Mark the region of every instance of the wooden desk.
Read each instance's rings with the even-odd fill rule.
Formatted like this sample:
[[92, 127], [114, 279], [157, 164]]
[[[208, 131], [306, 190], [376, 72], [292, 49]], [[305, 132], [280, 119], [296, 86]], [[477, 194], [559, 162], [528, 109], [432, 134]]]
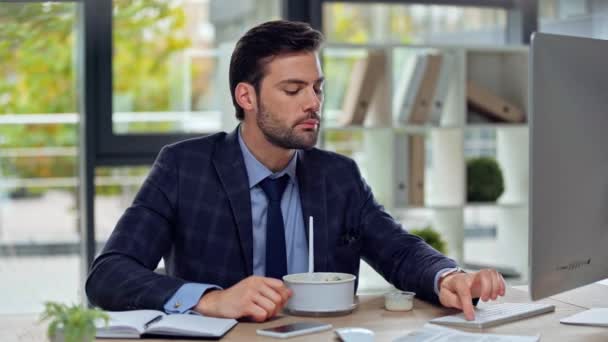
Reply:
[[[383, 297], [367, 295], [359, 297], [360, 303], [359, 307], [354, 313], [345, 316], [328, 318], [312, 318], [288, 316], [283, 316], [268, 322], [260, 324], [252, 323], [240, 323], [227, 334], [221, 341], [280, 341], [267, 337], [256, 336], [256, 329], [305, 320], [320, 320], [333, 324], [334, 328], [353, 326], [364, 327], [373, 330], [376, 334], [376, 341], [390, 341], [409, 332], [420, 328], [431, 318], [452, 313], [450, 310], [433, 306], [417, 300], [413, 311], [405, 312], [390, 312], [383, 309]], [[560, 324], [558, 319], [584, 310], [582, 306], [573, 305], [563, 301], [550, 298], [540, 302], [550, 303], [556, 306], [555, 312], [485, 330], [485, 332], [505, 334], [535, 335], [541, 333], [541, 341], [608, 341], [608, 328], [569, 326]], [[44, 326], [36, 325], [36, 317], [29, 315], [0, 316], [0, 341], [44, 341]], [[293, 342], [306, 341], [336, 341], [335, 332], [331, 331], [293, 338], [288, 340]], [[519, 302], [528, 302], [528, 294], [522, 290], [509, 289], [505, 298], [500, 301]], [[602, 288], [581, 288], [582, 292], [590, 291], [596, 292]], [[130, 341], [134, 340], [111, 340], [105, 339], [99, 341]], [[584, 297], [586, 293], [581, 293], [577, 295]], [[608, 287], [603, 288], [608, 291]]]
[[573, 290], [565, 292], [552, 296], [551, 298], [565, 303], [585, 308], [608, 308], [608, 286], [598, 283], [595, 283]]

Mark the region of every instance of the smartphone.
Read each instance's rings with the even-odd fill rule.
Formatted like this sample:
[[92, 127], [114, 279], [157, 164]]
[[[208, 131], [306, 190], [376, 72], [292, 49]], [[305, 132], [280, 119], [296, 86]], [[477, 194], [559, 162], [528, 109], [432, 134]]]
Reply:
[[305, 322], [298, 322], [274, 327], [262, 329], [257, 329], [256, 331], [258, 335], [274, 337], [279, 338], [288, 338], [301, 335], [327, 330], [332, 328], [332, 325], [320, 322], [312, 322], [309, 321]]

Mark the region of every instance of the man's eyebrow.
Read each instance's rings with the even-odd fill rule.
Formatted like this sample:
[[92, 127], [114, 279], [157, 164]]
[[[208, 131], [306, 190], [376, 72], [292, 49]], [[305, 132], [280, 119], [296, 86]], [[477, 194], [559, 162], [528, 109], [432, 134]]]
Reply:
[[[287, 79], [279, 82], [277, 85], [295, 84], [302, 85], [306, 85], [309, 83], [305, 81], [300, 79]], [[314, 81], [313, 83], [315, 84], [322, 83], [325, 81], [325, 77], [320, 77], [320, 78]]]

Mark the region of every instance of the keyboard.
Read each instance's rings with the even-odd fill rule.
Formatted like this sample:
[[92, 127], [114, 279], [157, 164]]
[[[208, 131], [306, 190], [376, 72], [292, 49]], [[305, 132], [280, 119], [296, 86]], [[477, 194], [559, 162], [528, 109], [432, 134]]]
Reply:
[[487, 328], [515, 321], [553, 311], [555, 310], [555, 305], [535, 303], [502, 303], [500, 304], [489, 304], [475, 309], [475, 319], [471, 321], [466, 320], [463, 313], [431, 319], [430, 323], [467, 328]]

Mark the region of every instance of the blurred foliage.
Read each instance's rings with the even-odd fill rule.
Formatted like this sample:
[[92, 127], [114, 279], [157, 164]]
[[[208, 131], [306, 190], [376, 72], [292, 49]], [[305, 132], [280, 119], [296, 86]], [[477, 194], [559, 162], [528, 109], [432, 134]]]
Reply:
[[413, 229], [408, 231], [412, 234], [418, 236], [424, 240], [428, 244], [438, 251], [445, 255], [447, 252], [447, 244], [441, 237], [440, 233], [434, 230], [429, 226], [419, 229]]
[[323, 132], [326, 143], [326, 148], [337, 153], [347, 156], [354, 159], [355, 154], [360, 147], [363, 140], [363, 131], [345, 131], [339, 130], [325, 129]]
[[[137, 167], [123, 167], [119, 168], [113, 167], [99, 167], [95, 169], [96, 176], [107, 177], [113, 176], [117, 178], [124, 179], [127, 177], [140, 177], [147, 174], [150, 169], [148, 166], [141, 166]], [[111, 196], [120, 195], [126, 187], [130, 187], [131, 193], [135, 193], [142, 184], [134, 184], [130, 185], [96, 185], [96, 196]]]
[[163, 0], [114, 0], [114, 38], [114, 56], [113, 60], [114, 78], [114, 93], [119, 94], [129, 94], [132, 98], [130, 111], [152, 111], [167, 110], [169, 106], [169, 61], [173, 53], [189, 48], [191, 43], [186, 31], [186, 15], [183, 7], [174, 5], [175, 2]]
[[[76, 63], [77, 49], [77, 6], [72, 3], [4, 3], [0, 8], [0, 104], [0, 115], [11, 114], [79, 113], [77, 101], [80, 89], [77, 85]], [[173, 54], [183, 50], [191, 45], [185, 29], [186, 15], [183, 7], [174, 5], [180, 3], [161, 0], [114, 0], [114, 52], [113, 65], [115, 93], [127, 97], [130, 111], [161, 111], [169, 108], [171, 86], [168, 75], [171, 67], [170, 59]], [[78, 146], [78, 126], [73, 124], [22, 125], [0, 125], [0, 148]], [[74, 177], [77, 173], [77, 157], [55, 157], [20, 157], [0, 158], [0, 175], [23, 178], [56, 177]], [[162, 130], [169, 130], [171, 125], [160, 123], [135, 123], [134, 130], [152, 127]], [[98, 187], [98, 193], [117, 193], [117, 187]], [[30, 189], [36, 193], [41, 189]]]
[[75, 112], [75, 80], [73, 55], [74, 37], [73, 30], [76, 7], [72, 4], [31, 4], [9, 3], [0, 6], [0, 78], [0, 113], [54, 113]]
[[368, 42], [369, 38], [369, 32], [366, 28], [370, 25], [367, 21], [369, 12], [359, 10], [351, 4], [339, 3], [324, 6], [325, 12], [324, 18], [328, 21], [324, 26], [329, 29], [325, 33], [329, 41], [347, 43], [358, 44]]
[[324, 22], [325, 34], [329, 42], [338, 43], [360, 44], [386, 42], [406, 44], [411, 42], [414, 28], [409, 6], [377, 3], [369, 4], [359, 4], [339, 2], [324, 4]]
[[44, 302], [45, 308], [40, 318], [40, 321], [50, 321], [47, 330], [47, 337], [52, 341], [56, 341], [55, 336], [62, 336], [61, 341], [68, 342], [87, 342], [95, 340], [96, 326], [96, 321], [101, 320], [107, 326], [110, 318], [107, 313], [98, 308], [90, 309], [75, 304], [71, 305], [55, 302]]

